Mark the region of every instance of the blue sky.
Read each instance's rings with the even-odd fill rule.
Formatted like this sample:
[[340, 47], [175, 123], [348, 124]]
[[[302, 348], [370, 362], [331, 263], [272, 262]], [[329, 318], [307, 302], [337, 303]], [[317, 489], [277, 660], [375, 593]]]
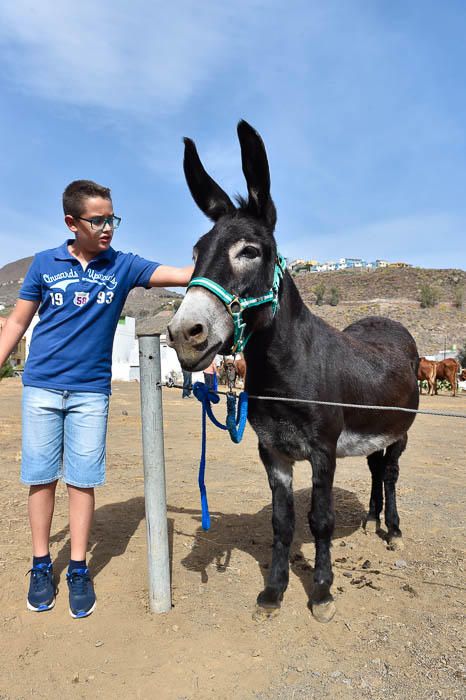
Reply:
[[183, 136], [193, 137], [208, 172], [231, 194], [245, 192], [236, 133], [236, 122], [243, 117], [257, 128], [267, 145], [272, 179], [272, 193], [278, 209], [277, 240], [284, 256], [325, 260], [343, 256], [401, 260], [427, 267], [466, 267], [465, 231], [466, 129], [466, 4], [461, 0], [440, 3], [427, 0], [234, 0], [175, 0], [170, 3], [145, 0], [82, 0], [78, 3], [23, 0], [8, 0], [0, 4], [0, 265], [61, 243], [66, 238], [60, 196], [67, 183], [78, 178], [93, 179], [112, 188], [115, 212], [124, 218], [114, 240], [115, 247], [169, 264], [188, 264], [193, 243], [211, 226], [191, 200], [182, 172]]

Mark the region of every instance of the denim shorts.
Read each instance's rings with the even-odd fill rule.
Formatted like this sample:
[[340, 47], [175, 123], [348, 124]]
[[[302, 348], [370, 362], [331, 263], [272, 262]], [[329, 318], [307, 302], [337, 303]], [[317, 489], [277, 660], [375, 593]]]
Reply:
[[105, 451], [109, 396], [100, 393], [54, 390], [25, 386], [23, 390], [22, 409], [22, 449], [21, 482], [30, 485], [48, 484], [60, 479], [66, 483], [77, 487], [88, 488], [103, 484], [105, 480]]

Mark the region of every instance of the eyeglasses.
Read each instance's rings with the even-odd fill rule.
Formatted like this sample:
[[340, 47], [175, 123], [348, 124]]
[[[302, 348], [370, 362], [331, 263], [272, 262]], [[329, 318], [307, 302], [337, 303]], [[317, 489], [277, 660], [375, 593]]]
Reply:
[[114, 229], [118, 228], [121, 222], [121, 217], [113, 215], [106, 217], [102, 216], [98, 216], [90, 218], [78, 217], [73, 218], [87, 222], [91, 225], [91, 229], [101, 231], [107, 224], [110, 228]]

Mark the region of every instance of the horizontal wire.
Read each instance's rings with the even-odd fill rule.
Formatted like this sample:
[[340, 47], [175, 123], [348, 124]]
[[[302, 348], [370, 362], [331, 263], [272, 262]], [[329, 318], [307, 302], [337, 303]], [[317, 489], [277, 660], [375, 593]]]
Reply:
[[[279, 401], [291, 403], [299, 403], [343, 407], [372, 410], [406, 412], [411, 413], [444, 417], [459, 418], [466, 419], [466, 414], [418, 409], [413, 409], [401, 407], [366, 405], [347, 403], [332, 402], [316, 400], [280, 397], [268, 396], [262, 396], [248, 395], [248, 399], [271, 401]], [[182, 385], [164, 383], [165, 388], [183, 389]], [[216, 391], [217, 394], [228, 395], [235, 392], [223, 391]]]

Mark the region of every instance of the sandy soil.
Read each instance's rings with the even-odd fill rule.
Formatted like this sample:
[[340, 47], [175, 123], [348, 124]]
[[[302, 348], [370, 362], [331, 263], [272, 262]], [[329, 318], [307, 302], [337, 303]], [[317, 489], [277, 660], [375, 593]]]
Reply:
[[[295, 469], [297, 524], [289, 586], [279, 616], [266, 620], [253, 620], [255, 598], [263, 584], [271, 552], [270, 497], [264, 471], [258, 457], [255, 436], [249, 427], [241, 446], [234, 446], [224, 434], [210, 426], [208, 438], [207, 486], [213, 524], [209, 533], [201, 530], [197, 476], [200, 441], [200, 406], [196, 400], [182, 401], [178, 390], [165, 390], [164, 403], [168, 511], [172, 565], [173, 610], [165, 615], [153, 615], [148, 611], [146, 553], [138, 384], [115, 384], [109, 432], [108, 484], [99, 490], [89, 558], [98, 597], [96, 613], [84, 620], [73, 620], [68, 612], [65, 570], [69, 556], [66, 491], [62, 484], [58, 491], [51, 549], [59, 582], [58, 600], [52, 612], [31, 614], [25, 606], [30, 549], [26, 509], [27, 489], [18, 483], [20, 452], [20, 383], [16, 378], [0, 383], [0, 468], [2, 496], [0, 539], [1, 660], [0, 665], [0, 699], [39, 697], [200, 699], [219, 698], [299, 699], [310, 698], [464, 698], [464, 585], [462, 516], [464, 512], [465, 424], [463, 420], [419, 416], [410, 434], [410, 444], [402, 460], [398, 496], [405, 551], [389, 552], [380, 536], [366, 535], [359, 525], [369, 496], [369, 473], [363, 458], [339, 459], [335, 488], [337, 525], [333, 546], [337, 614], [329, 625], [318, 625], [307, 608], [314, 553], [306, 522], [310, 475], [310, 465], [300, 462]], [[421, 406], [466, 412], [466, 395], [454, 399], [444, 396], [422, 398]], [[216, 413], [224, 419], [224, 403]]]

